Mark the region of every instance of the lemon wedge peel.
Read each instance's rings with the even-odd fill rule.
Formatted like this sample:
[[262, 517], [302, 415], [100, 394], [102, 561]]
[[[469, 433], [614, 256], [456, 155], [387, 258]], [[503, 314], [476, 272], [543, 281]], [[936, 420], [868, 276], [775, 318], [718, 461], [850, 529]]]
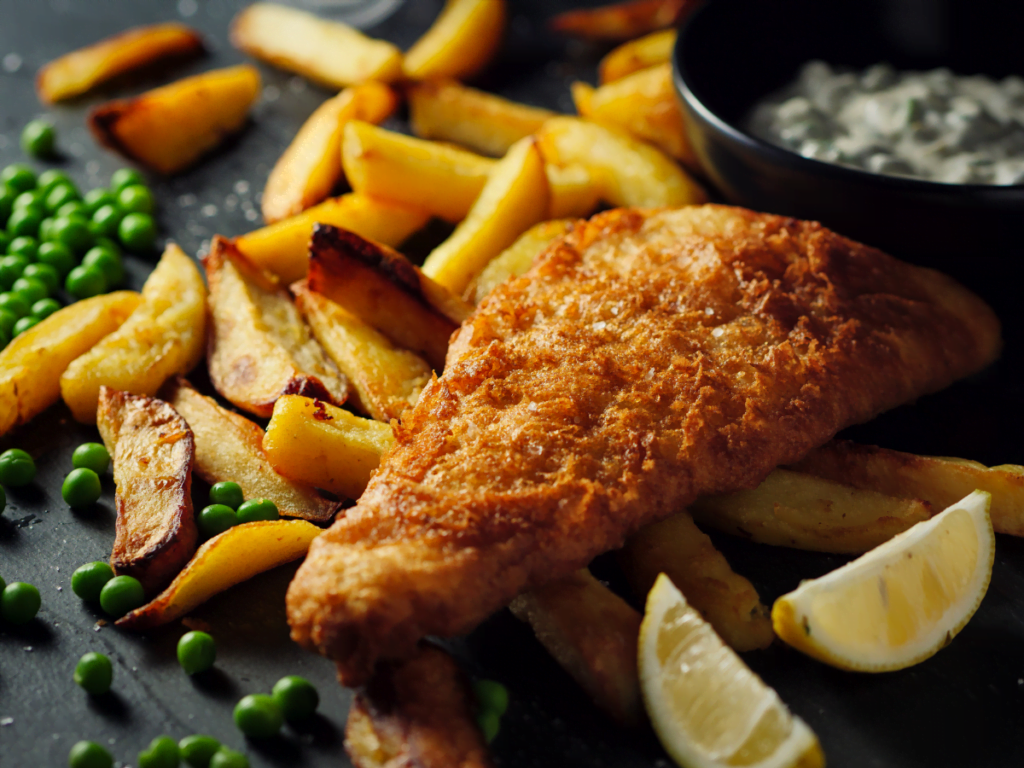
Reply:
[[978, 609], [990, 582], [994, 556], [995, 541], [989, 510], [991, 495], [983, 491], [976, 491], [929, 520], [920, 523], [828, 575], [802, 583], [796, 590], [779, 598], [772, 607], [772, 620], [776, 634], [791, 646], [827, 664], [849, 671], [882, 672], [907, 668], [928, 658], [950, 643]]
[[649, 593], [639, 641], [638, 665], [644, 702], [654, 728], [664, 748], [678, 765], [688, 768], [722, 768], [726, 766], [743, 766], [747, 768], [822, 768], [825, 759], [815, 734], [803, 721], [791, 714], [773, 689], [764, 684], [718, 636], [664, 574], [660, 575]]

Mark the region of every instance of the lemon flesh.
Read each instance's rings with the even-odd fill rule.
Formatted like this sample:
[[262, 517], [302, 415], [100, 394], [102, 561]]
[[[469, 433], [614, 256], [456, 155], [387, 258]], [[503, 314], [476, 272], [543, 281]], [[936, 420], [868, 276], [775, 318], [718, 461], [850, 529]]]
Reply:
[[721, 639], [663, 573], [650, 591], [640, 634], [638, 661], [642, 692], [654, 728], [668, 754], [683, 768], [718, 768], [722, 766], [747, 766], [759, 768], [783, 768], [787, 766], [818, 768], [825, 764], [816, 736], [800, 719], [791, 715], [774, 690], [763, 683]]
[[990, 494], [977, 491], [926, 522], [922, 522], [826, 576], [803, 583], [798, 589], [776, 600], [771, 613], [776, 634], [790, 645], [826, 663], [843, 669], [872, 672], [902, 669], [926, 659], [950, 642], [975, 612], [988, 589], [994, 557], [994, 536], [989, 512]]

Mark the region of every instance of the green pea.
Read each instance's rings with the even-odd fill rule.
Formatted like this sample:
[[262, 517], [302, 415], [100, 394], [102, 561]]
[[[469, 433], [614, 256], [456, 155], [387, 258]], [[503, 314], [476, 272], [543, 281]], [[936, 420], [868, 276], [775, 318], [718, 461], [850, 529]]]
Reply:
[[0, 258], [0, 289], [7, 291], [11, 289], [15, 281], [21, 277], [25, 269], [29, 264], [28, 260], [22, 256], [14, 255], [9, 255]]
[[215, 484], [210, 489], [209, 497], [211, 504], [225, 505], [233, 510], [237, 510], [244, 500], [243, 492], [239, 484], [229, 481], [223, 481]]
[[108, 237], [102, 236], [97, 236], [95, 242], [95, 246], [105, 248], [119, 257], [123, 256], [122, 248], [118, 243]]
[[243, 754], [225, 747], [221, 747], [213, 756], [209, 764], [209, 768], [249, 768], [250, 764], [246, 756]]
[[91, 469], [85, 467], [73, 469], [66, 477], [62, 485], [62, 498], [73, 508], [83, 508], [94, 504], [99, 498], [102, 492], [101, 482], [96, 472]]
[[61, 305], [56, 299], [50, 298], [45, 298], [34, 303], [30, 309], [30, 316], [43, 320], [61, 309]]
[[114, 763], [113, 758], [107, 750], [94, 742], [88, 741], [79, 741], [70, 749], [68, 760], [68, 768], [112, 768]]
[[504, 715], [507, 710], [509, 702], [509, 696], [507, 688], [499, 682], [486, 679], [481, 679], [473, 682], [472, 686], [478, 702], [481, 709], [489, 709], [494, 711], [500, 716]]
[[118, 193], [117, 201], [121, 208], [127, 212], [135, 212], [148, 214], [152, 214], [155, 209], [154, 199], [151, 191], [146, 187], [142, 185], [133, 185], [122, 188]]
[[28, 314], [30, 307], [22, 296], [13, 292], [0, 293], [0, 310], [5, 310], [13, 315], [17, 318], [22, 318]]
[[6, 334], [9, 337], [18, 318], [11, 312], [5, 309], [0, 309], [0, 333]]
[[34, 263], [26, 266], [23, 272], [23, 278], [37, 280], [45, 285], [48, 294], [51, 294], [60, 288], [61, 281], [60, 276], [55, 268], [51, 265], [39, 263]]
[[[6, 253], [11, 239], [7, 232], [0, 228], [0, 254]], [[4, 218], [0, 218], [0, 227], [4, 226], [6, 221]]]
[[176, 742], [168, 736], [160, 736], [151, 741], [148, 749], [139, 753], [138, 768], [178, 768], [180, 759], [180, 751]]
[[56, 133], [54, 127], [49, 122], [37, 119], [29, 122], [24, 128], [21, 134], [20, 143], [23, 150], [26, 154], [39, 158], [46, 158], [53, 155], [56, 143]]
[[254, 499], [245, 502], [238, 507], [237, 514], [238, 523], [245, 523], [264, 520], [274, 520], [279, 519], [279, 513], [275, 503], [267, 499]]
[[212, 737], [198, 734], [185, 737], [179, 741], [178, 745], [182, 759], [193, 768], [208, 768], [213, 755], [222, 748], [220, 742]]
[[70, 271], [65, 281], [65, 290], [77, 299], [84, 299], [104, 293], [107, 289], [106, 277], [98, 267], [93, 266], [79, 265]]
[[10, 235], [15, 237], [20, 236], [37, 236], [43, 216], [36, 207], [27, 207], [19, 209], [12, 212], [7, 222], [7, 230]]
[[73, 678], [75, 683], [91, 695], [99, 695], [109, 692], [112, 683], [113, 668], [109, 658], [102, 654], [90, 651], [82, 656], [75, 668]]
[[72, 461], [74, 468], [88, 468], [98, 474], [105, 472], [109, 466], [110, 456], [104, 444], [94, 442], [81, 444], [73, 451]]
[[63, 204], [55, 213], [56, 216], [77, 217], [86, 222], [91, 218], [91, 214], [80, 200], [72, 200]]
[[0, 183], [4, 184], [17, 192], [23, 192], [35, 188], [37, 183], [36, 176], [30, 167], [24, 164], [17, 163], [6, 166], [0, 173]]
[[108, 189], [104, 188], [96, 188], [89, 191], [84, 195], [82, 200], [85, 207], [88, 211], [90, 215], [104, 205], [111, 205], [116, 203], [116, 195]]
[[44, 198], [42, 190], [36, 189], [32, 189], [21, 193], [14, 199], [12, 211], [27, 208], [35, 208], [45, 210]]
[[121, 242], [130, 250], [134, 252], [145, 252], [153, 249], [156, 238], [156, 225], [151, 215], [144, 213], [127, 213], [118, 226], [118, 236]]
[[74, 187], [68, 184], [59, 184], [53, 188], [46, 194], [45, 201], [45, 207], [48, 213], [54, 214], [64, 205], [70, 202], [79, 200], [79, 193]]
[[74, 186], [74, 183], [67, 173], [58, 169], [48, 169], [40, 174], [37, 180], [37, 187], [47, 192], [59, 184], [66, 184]]
[[0, 455], [0, 484], [9, 487], [22, 487], [32, 482], [36, 474], [36, 465], [31, 456], [25, 452], [17, 449], [9, 449]]
[[91, 221], [92, 225], [91, 230], [98, 236], [116, 237], [118, 234], [118, 228], [125, 214], [116, 204], [107, 204], [98, 208], [93, 214]]
[[82, 261], [82, 266], [94, 266], [102, 271], [107, 281], [108, 288], [122, 282], [124, 277], [124, 270], [120, 256], [103, 247], [95, 246], [87, 252]]
[[136, 170], [129, 168], [120, 168], [112, 174], [110, 186], [115, 193], [119, 192], [126, 187], [136, 185], [144, 185], [145, 181], [141, 174]]
[[45, 298], [49, 295], [49, 291], [45, 283], [36, 278], [24, 276], [16, 280], [12, 287], [12, 292], [21, 295], [26, 301], [29, 307], [38, 300]]
[[40, 322], [40, 318], [29, 315], [19, 319], [15, 324], [13, 331], [13, 336], [17, 336], [35, 326]]
[[199, 631], [190, 631], [181, 637], [177, 645], [177, 657], [180, 665], [188, 675], [193, 675], [210, 669], [214, 664], [216, 657], [216, 645], [214, 639], [209, 634]]
[[500, 730], [500, 715], [493, 710], [487, 709], [483, 709], [478, 712], [476, 716], [476, 721], [484, 737], [486, 743], [490, 744], [498, 734]]
[[95, 601], [99, 600], [102, 589], [114, 576], [113, 570], [108, 563], [101, 561], [95, 561], [81, 566], [73, 572], [71, 580], [72, 591], [81, 599], [87, 601]]
[[53, 267], [62, 279], [75, 265], [75, 259], [69, 248], [61, 242], [43, 242], [39, 247], [37, 254], [37, 259], [40, 264], [45, 264]]
[[238, 524], [236, 512], [226, 505], [214, 504], [204, 508], [197, 517], [197, 525], [201, 534], [206, 538], [211, 538]]
[[283, 724], [283, 715], [279, 706], [271, 696], [264, 694], [251, 694], [242, 698], [235, 706], [233, 715], [236, 726], [248, 737], [257, 739], [268, 738], [277, 734]]
[[94, 241], [94, 236], [85, 222], [75, 217], [56, 217], [51, 228], [51, 232], [53, 239], [64, 244], [74, 253], [84, 253], [91, 247]]
[[290, 723], [298, 723], [308, 720], [315, 712], [319, 704], [319, 695], [317, 689], [307, 679], [293, 675], [280, 679], [274, 686], [272, 690], [272, 696], [279, 706], [286, 721]]
[[36, 238], [29, 236], [19, 236], [12, 239], [7, 248], [8, 254], [23, 256], [27, 261], [31, 262], [36, 259], [39, 244]]
[[140, 581], [130, 576], [116, 576], [104, 585], [100, 594], [100, 604], [103, 610], [112, 617], [119, 618], [130, 611], [142, 606], [145, 602], [145, 593]]
[[6, 226], [7, 220], [13, 208], [13, 204], [19, 192], [5, 185], [0, 184], [0, 226]]
[[56, 217], [45, 217], [40, 223], [38, 234], [38, 239], [44, 243], [53, 241], [54, 239], [52, 231], [53, 224]]
[[22, 582], [15, 582], [5, 586], [0, 598], [0, 618], [13, 625], [22, 625], [27, 623], [35, 617], [41, 606], [41, 598], [38, 589], [33, 585]]

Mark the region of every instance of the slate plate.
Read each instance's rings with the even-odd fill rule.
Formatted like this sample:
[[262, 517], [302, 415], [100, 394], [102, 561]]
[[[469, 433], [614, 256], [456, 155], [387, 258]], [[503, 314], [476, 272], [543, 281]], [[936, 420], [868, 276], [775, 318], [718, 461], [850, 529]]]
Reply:
[[[173, 648], [185, 628], [178, 624], [139, 637], [97, 625], [101, 616], [70, 593], [69, 575], [80, 563], [108, 557], [113, 534], [113, 486], [108, 476], [102, 501], [89, 512], [73, 512], [61, 501], [59, 489], [75, 445], [98, 438], [96, 430], [75, 424], [60, 406], [0, 442], [0, 450], [17, 445], [38, 456], [39, 477], [30, 488], [10, 492], [7, 511], [0, 518], [0, 572], [8, 580], [30, 581], [43, 592], [40, 616], [25, 628], [0, 627], [0, 767], [64, 766], [70, 745], [84, 737], [106, 744], [121, 764], [131, 765], [153, 736], [207, 733], [247, 752], [255, 767], [348, 765], [341, 746], [350, 695], [335, 684], [331, 664], [289, 643], [282, 597], [295, 566], [279, 569], [236, 587], [194, 613], [218, 639], [219, 659], [213, 672], [189, 679], [175, 662]], [[831, 766], [1020, 766], [1024, 753], [1024, 542], [1000, 536], [991, 588], [978, 614], [953, 644], [930, 661], [905, 672], [876, 676], [840, 673], [779, 646], [746, 659], [818, 733]], [[227, 43], [227, 24], [242, 2], [217, 0], [146, 3], [130, 0], [4, 0], [0, 13], [0, 165], [23, 160], [16, 139], [23, 123], [44, 111], [56, 123], [68, 173], [85, 189], [105, 183], [122, 161], [97, 147], [83, 128], [86, 109], [104, 98], [131, 93], [178, 76], [243, 60]], [[649, 731], [625, 732], [611, 725], [535, 642], [530, 631], [502, 611], [468, 637], [450, 644], [469, 673], [501, 680], [512, 690], [512, 704], [492, 751], [499, 766], [605, 766], [620, 768], [667, 766], [669, 762]], [[974, 260], [940, 265], [989, 299], [1006, 324], [1004, 358], [988, 372], [848, 432], [856, 439], [923, 453], [964, 456], [990, 463], [1023, 462], [1022, 353], [1015, 263], [1020, 254], [982, 254]], [[257, 226], [258, 194], [273, 163], [301, 122], [328, 94], [302, 80], [261, 65], [265, 95], [246, 130], [216, 155], [181, 177], [155, 182], [161, 230], [194, 255], [214, 232], [232, 236]], [[207, 36], [212, 52], [204, 59], [49, 110], [42, 110], [31, 87], [34, 72], [51, 58], [132, 25], [183, 17]], [[577, 77], [593, 82], [600, 49], [547, 36], [542, 21], [570, 1], [514, 0], [508, 45], [482, 86], [510, 97], [571, 112], [568, 84]], [[268, 691], [279, 676], [304, 674], [318, 685], [323, 701], [318, 719], [302, 732], [289, 729], [270, 742], [247, 742], [231, 723], [232, 704], [247, 693]], [[844, 561], [838, 558], [756, 546], [725, 537], [714, 537], [738, 571], [753, 579], [765, 602]], [[410, 0], [368, 30], [406, 47], [429, 25], [441, 0]], [[114, 693], [92, 700], [72, 684], [71, 675], [76, 659], [92, 649], [108, 654], [115, 664]], [[138, 288], [154, 259], [129, 259], [128, 284]], [[618, 588], [614, 563], [602, 557], [594, 570]]]

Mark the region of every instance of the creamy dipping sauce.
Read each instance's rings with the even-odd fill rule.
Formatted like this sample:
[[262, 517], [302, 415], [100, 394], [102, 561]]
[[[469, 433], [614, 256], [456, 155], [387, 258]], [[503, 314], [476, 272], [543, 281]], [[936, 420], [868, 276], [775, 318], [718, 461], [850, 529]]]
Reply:
[[887, 64], [877, 64], [859, 73], [836, 70], [820, 60], [805, 64], [794, 83], [761, 101], [751, 112], [746, 127], [756, 136], [809, 158], [888, 175], [903, 176], [948, 183], [1009, 185], [1024, 184], [1024, 79], [1014, 75], [997, 82], [983, 76], [959, 76], [944, 68], [923, 72], [898, 72]]

